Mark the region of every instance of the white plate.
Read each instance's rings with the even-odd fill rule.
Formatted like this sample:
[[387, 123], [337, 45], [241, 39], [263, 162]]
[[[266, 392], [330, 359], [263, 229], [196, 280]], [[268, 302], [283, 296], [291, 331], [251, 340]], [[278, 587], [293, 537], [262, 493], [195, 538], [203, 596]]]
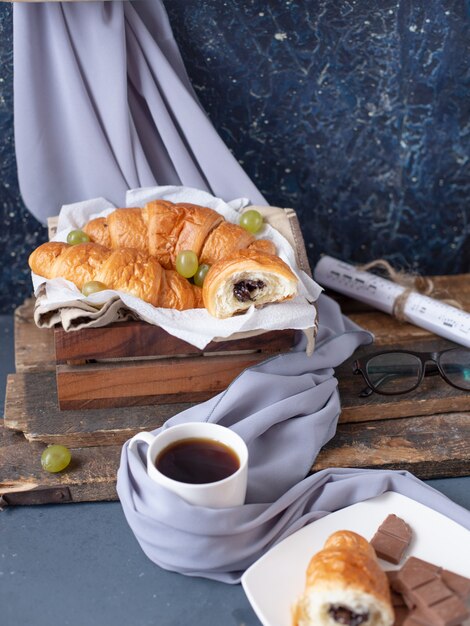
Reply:
[[[355, 531], [370, 541], [378, 527], [389, 513], [393, 513], [401, 517], [413, 528], [413, 539], [405, 556], [415, 556], [470, 578], [470, 532], [452, 520], [413, 500], [394, 492], [388, 492], [380, 496], [342, 509], [307, 525], [277, 545], [251, 566], [244, 574], [241, 581], [245, 592], [255, 612], [264, 626], [292, 626], [291, 607], [303, 591], [306, 570], [311, 557], [322, 548], [325, 541], [333, 532], [345, 529]], [[400, 567], [381, 561], [384, 570], [395, 569]], [[463, 626], [470, 626], [468, 619]]]

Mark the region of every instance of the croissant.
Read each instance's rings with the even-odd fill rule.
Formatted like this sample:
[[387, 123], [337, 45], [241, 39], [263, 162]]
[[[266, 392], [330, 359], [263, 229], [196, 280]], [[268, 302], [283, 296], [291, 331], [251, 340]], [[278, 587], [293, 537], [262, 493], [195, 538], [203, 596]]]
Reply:
[[307, 570], [305, 591], [293, 609], [294, 626], [336, 626], [344, 624], [351, 626], [393, 626], [394, 617], [388, 581], [386, 575], [379, 565], [374, 549], [362, 536], [350, 531], [338, 531], [330, 536], [323, 549], [312, 557]]
[[240, 251], [231, 257], [218, 262], [210, 267], [203, 284], [202, 293], [204, 304], [209, 313], [218, 318], [226, 318], [247, 309], [253, 304], [258, 307], [268, 303], [278, 302], [292, 298], [296, 295], [298, 280], [286, 263], [276, 256], [249, 249]]
[[201, 288], [194, 285], [173, 270], [165, 270], [155, 258], [146, 253], [130, 248], [111, 250], [99, 244], [87, 243], [73, 245], [57, 242], [47, 242], [38, 247], [29, 257], [29, 265], [33, 272], [46, 278], [61, 277], [71, 281], [80, 289], [89, 281], [99, 281], [105, 284], [108, 288], [122, 291], [142, 299], [156, 307], [171, 308], [182, 310], [203, 307]]
[[178, 252], [185, 250], [193, 250], [197, 255], [200, 263], [211, 265], [224, 258], [231, 256], [239, 250], [249, 248], [275, 254], [275, 246], [270, 240], [256, 240], [254, 236], [239, 226], [226, 221], [220, 214], [209, 208], [187, 203], [174, 203], [163, 200], [156, 200], [146, 204], [144, 208], [123, 208], [117, 209], [104, 218], [97, 218], [87, 223], [83, 229], [92, 241], [109, 248], [130, 247], [155, 256], [162, 266], [167, 269], [174, 269]]

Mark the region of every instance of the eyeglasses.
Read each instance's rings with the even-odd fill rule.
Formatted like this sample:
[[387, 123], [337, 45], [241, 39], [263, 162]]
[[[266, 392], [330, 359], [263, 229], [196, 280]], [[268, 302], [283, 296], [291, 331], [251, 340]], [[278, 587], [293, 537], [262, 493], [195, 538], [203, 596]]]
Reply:
[[355, 375], [361, 374], [368, 386], [360, 392], [359, 397], [368, 397], [374, 392], [385, 395], [395, 395], [407, 393], [417, 388], [422, 381], [424, 376], [439, 374], [447, 383], [460, 390], [470, 391], [470, 349], [458, 347], [449, 349], [439, 352], [415, 352], [403, 350], [385, 351], [376, 353], [355, 361], [353, 371]]

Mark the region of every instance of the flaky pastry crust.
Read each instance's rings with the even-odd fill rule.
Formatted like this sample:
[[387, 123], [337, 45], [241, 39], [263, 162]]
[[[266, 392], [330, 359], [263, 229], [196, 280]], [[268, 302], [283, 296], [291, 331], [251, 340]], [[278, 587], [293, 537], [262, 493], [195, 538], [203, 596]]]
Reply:
[[201, 306], [201, 290], [172, 270], [165, 270], [152, 255], [130, 248], [121, 248], [112, 250], [95, 243], [85, 243], [76, 245], [54, 242], [48, 242], [38, 247], [29, 257], [29, 265], [34, 273], [49, 279], [61, 277], [71, 281], [80, 289], [88, 281], [100, 281], [110, 289], [119, 290], [137, 297], [157, 307], [185, 310]]
[[155, 256], [161, 265], [167, 269], [175, 269], [176, 258], [179, 252], [190, 249], [196, 253], [201, 263], [213, 264], [223, 258], [229, 257], [239, 250], [249, 248], [258, 248], [262, 251], [275, 254], [275, 245], [270, 241], [261, 239], [257, 240], [249, 232], [237, 225], [226, 221], [220, 214], [209, 208], [188, 203], [174, 203], [164, 200], [156, 200], [147, 203], [143, 209], [135, 208], [117, 209], [104, 218], [97, 218], [87, 223], [83, 229], [89, 236], [92, 241], [111, 248], [131, 247]]
[[[334, 626], [334, 624], [347, 624], [346, 617], [347, 611], [363, 617], [351, 617], [351, 623], [360, 624], [364, 626], [392, 626], [394, 618], [389, 586], [386, 575], [379, 565], [374, 549], [363, 537], [351, 531], [342, 530], [332, 534], [326, 542], [323, 549], [312, 557], [307, 568], [305, 589], [302, 596], [294, 607], [293, 616], [294, 626]], [[335, 615], [341, 615], [336, 622]]]

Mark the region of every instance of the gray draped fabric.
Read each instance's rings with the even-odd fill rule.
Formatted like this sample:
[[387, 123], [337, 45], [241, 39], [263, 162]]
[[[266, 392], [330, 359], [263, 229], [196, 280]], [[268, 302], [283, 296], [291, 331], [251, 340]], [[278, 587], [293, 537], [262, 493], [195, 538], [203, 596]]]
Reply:
[[406, 472], [342, 469], [330, 469], [306, 476], [320, 449], [334, 435], [340, 410], [339, 398], [332, 368], [343, 362], [359, 345], [371, 342], [372, 337], [341, 316], [339, 307], [323, 295], [318, 302], [321, 324], [315, 353], [308, 358], [300, 345], [298, 351], [276, 357], [245, 371], [221, 394], [170, 419], [164, 426], [189, 421], [211, 421], [230, 427], [243, 437], [249, 448], [248, 489], [246, 505], [225, 509], [215, 509], [193, 506], [155, 483], [147, 476], [144, 462], [145, 444], [141, 446], [138, 457], [124, 445], [118, 476], [117, 489], [127, 521], [146, 555], [161, 567], [189, 575], [196, 575], [231, 583], [238, 582], [244, 570], [278, 542], [306, 524], [333, 511], [388, 491], [395, 491], [412, 498], [450, 517], [470, 529], [470, 513]]
[[28, 209], [41, 221], [58, 212], [61, 205], [101, 196], [122, 207], [127, 189], [146, 186], [174, 184], [194, 187], [208, 191], [228, 201], [241, 195], [262, 206], [267, 203], [217, 134], [198, 102], [189, 82], [162, 3], [158, 0], [136, 2], [14, 3], [14, 92], [15, 138], [20, 190]]

